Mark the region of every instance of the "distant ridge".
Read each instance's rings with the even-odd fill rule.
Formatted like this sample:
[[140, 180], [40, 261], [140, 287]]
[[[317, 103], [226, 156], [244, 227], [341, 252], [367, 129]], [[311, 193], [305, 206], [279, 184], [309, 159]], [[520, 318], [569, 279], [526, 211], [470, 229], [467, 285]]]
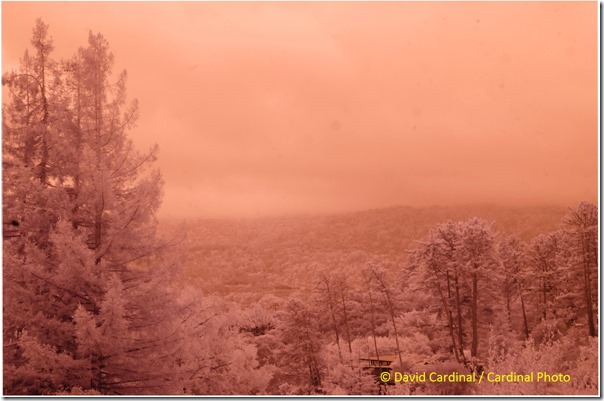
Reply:
[[[205, 219], [197, 218], [186, 221], [188, 261], [186, 271], [187, 280], [192, 280], [207, 293], [246, 293], [260, 295], [268, 293], [275, 295], [301, 290], [310, 286], [310, 274], [316, 266], [332, 266], [337, 269], [360, 264], [367, 260], [377, 260], [387, 266], [401, 266], [406, 259], [407, 251], [415, 246], [415, 241], [422, 240], [435, 225], [451, 220], [463, 220], [476, 216], [495, 222], [495, 231], [507, 234], [515, 234], [527, 242], [537, 235], [561, 228], [561, 221], [569, 207], [555, 206], [533, 207], [512, 207], [485, 205], [448, 207], [436, 206], [420, 208], [400, 206], [333, 214], [233, 219]], [[169, 232], [176, 228], [178, 221], [163, 221], [159, 228]]]

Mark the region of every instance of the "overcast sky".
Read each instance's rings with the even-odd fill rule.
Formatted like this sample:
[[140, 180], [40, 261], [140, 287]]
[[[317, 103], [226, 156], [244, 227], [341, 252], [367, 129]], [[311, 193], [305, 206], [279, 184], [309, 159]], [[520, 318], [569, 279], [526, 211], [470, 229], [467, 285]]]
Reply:
[[2, 2], [2, 71], [16, 67], [29, 41], [36, 17], [42, 17], [50, 26], [58, 58], [69, 56], [86, 43], [89, 29], [104, 34], [115, 56], [115, 70], [128, 69], [130, 96], [140, 101], [141, 117], [131, 136], [142, 151], [154, 142], [160, 145], [159, 166], [166, 182], [161, 216], [246, 216], [355, 210], [394, 205], [418, 206], [487, 203], [519, 205], [554, 204], [570, 205], [580, 200], [597, 201], [597, 2], [581, 3], [544, 2], [307, 3], [134, 3]]

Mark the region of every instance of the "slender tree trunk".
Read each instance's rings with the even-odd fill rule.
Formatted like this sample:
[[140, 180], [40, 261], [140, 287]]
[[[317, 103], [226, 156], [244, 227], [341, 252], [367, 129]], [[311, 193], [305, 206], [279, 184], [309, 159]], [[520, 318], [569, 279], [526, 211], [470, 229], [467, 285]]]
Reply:
[[[31, 151], [32, 153], [31, 132], [26, 137], [26, 141], [23, 156], [24, 157], [23, 161], [25, 166], [29, 166], [32, 156]], [[26, 126], [29, 131], [30, 120], [29, 115], [30, 117], [31, 110], [30, 93], [29, 86], [27, 86], [25, 91], [26, 95], [26, 100], [25, 104], [26, 110]]]
[[506, 274], [504, 285], [504, 291], [506, 299], [506, 303], [507, 317], [510, 330], [511, 329], [513, 329], [512, 324], [511, 302], [511, 298], [512, 296], [511, 294], [510, 281]]
[[347, 314], [346, 304], [345, 300], [344, 291], [345, 290], [341, 289], [341, 303], [343, 310], [343, 314], [345, 325], [347, 339], [349, 352], [352, 357], [352, 353], [351, 340], [348, 321]]
[[101, 261], [101, 257], [99, 253], [102, 240], [103, 219], [104, 207], [104, 187], [102, 169], [103, 171], [102, 160], [102, 146], [101, 137], [103, 120], [102, 111], [102, 99], [103, 87], [101, 65], [99, 61], [98, 68], [94, 70], [96, 74], [95, 81], [94, 95], [95, 119], [95, 128], [96, 140], [95, 144], [96, 160], [96, 172], [97, 178], [95, 206], [94, 239], [94, 249], [97, 254], [95, 262], [98, 265]]
[[477, 311], [478, 307], [478, 300], [477, 302], [478, 294], [478, 284], [477, 286], [478, 279], [477, 274], [475, 271], [472, 275], [472, 286], [473, 290], [472, 303], [472, 343], [471, 354], [473, 357], [477, 357], [478, 343], [478, 315]]
[[525, 308], [524, 298], [521, 291], [520, 296], [521, 303], [523, 316], [524, 328], [525, 339], [528, 339], [529, 335], [529, 330], [527, 316]]
[[321, 380], [320, 373], [316, 359], [315, 355], [315, 351], [312, 346], [312, 338], [307, 328], [306, 332], [307, 342], [307, 361], [308, 359], [311, 386], [316, 389], [320, 388], [321, 384]]
[[93, 369], [95, 373], [91, 378], [91, 385], [92, 389], [97, 390], [99, 393], [104, 394], [103, 371], [105, 367], [104, 361], [106, 358], [105, 356], [97, 354], [92, 360]]
[[41, 62], [41, 85], [42, 107], [43, 111], [41, 140], [42, 148], [42, 152], [40, 164], [40, 182], [45, 185], [47, 178], [48, 159], [49, 155], [48, 152], [47, 137], [46, 139], [47, 131], [47, 126], [49, 113], [48, 109], [48, 105], [45, 87], [45, 59], [42, 53]]
[[[75, 134], [75, 145], [76, 155], [80, 154], [82, 150], [82, 136], [81, 121], [82, 117], [81, 102], [81, 77], [80, 70], [81, 66], [79, 58], [77, 58], [74, 64], [76, 83], [76, 127], [77, 131]], [[74, 199], [72, 213], [73, 214], [72, 227], [76, 230], [80, 223], [78, 217], [80, 189], [81, 184], [80, 181], [80, 160], [76, 157], [75, 163], [74, 184]]]
[[543, 300], [543, 318], [547, 320], [548, 300], [548, 293], [550, 290], [550, 284], [548, 278], [548, 274], [549, 272], [547, 260], [543, 256], [542, 258], [543, 280], [542, 284]]
[[98, 254], [99, 252], [102, 241], [102, 219], [104, 206], [103, 195], [101, 192], [100, 196], [102, 200], [97, 200], [97, 203], [95, 213], [94, 238], [94, 249], [97, 253], [97, 257], [95, 263], [99, 264], [101, 260], [101, 256]]
[[542, 280], [542, 285], [543, 305], [543, 318], [544, 320], [547, 319], [547, 288], [545, 276]]
[[42, 152], [40, 166], [40, 181], [43, 185], [47, 183], [47, 172], [48, 158], [49, 158], [47, 142], [46, 137], [46, 129], [44, 126], [42, 136]]
[[329, 284], [329, 280], [326, 276], [324, 279], [324, 283], [326, 287], [328, 299], [332, 320], [334, 330], [335, 334], [338, 351], [340, 362], [342, 362], [342, 356], [341, 349], [339, 341], [339, 332], [334, 309], [333, 302], [330, 285]]
[[584, 296], [585, 300], [588, 324], [589, 336], [594, 337], [596, 336], [596, 333], [592, 306], [591, 291], [591, 278], [590, 269], [589, 252], [584, 233], [581, 228], [580, 235], [580, 247], [582, 251], [583, 260], [584, 280]]
[[464, 350], [463, 333], [463, 326], [461, 305], [460, 296], [460, 291], [459, 287], [458, 274], [459, 273], [455, 272], [454, 280], [455, 288], [455, 293], [457, 314], [458, 334], [458, 343], [461, 356], [464, 364], [466, 361]]
[[[452, 349], [454, 353], [456, 359], [459, 364], [461, 361], [457, 347], [455, 339], [454, 324], [452, 313], [444, 295], [437, 277], [436, 278], [437, 286], [438, 290], [448, 322], [450, 338], [451, 338]], [[448, 272], [447, 274], [447, 284], [449, 288], [449, 283]]]
[[379, 276], [376, 271], [371, 268], [372, 273], [376, 280], [379, 285], [380, 291], [382, 292], [386, 299], [390, 314], [393, 326], [394, 331], [398, 357], [400, 370], [403, 368], [400, 346], [398, 335], [398, 331], [396, 325], [394, 307], [388, 288], [381, 278]]
[[377, 345], [377, 338], [376, 340], [375, 326], [374, 307], [371, 290], [370, 290], [368, 285], [368, 291], [370, 303], [370, 309], [371, 323], [373, 340], [375, 352], [376, 357], [379, 365], [381, 364]]
[[370, 285], [370, 280], [368, 276], [363, 273], [366, 285], [369, 298], [370, 309], [371, 323], [371, 327], [373, 339], [374, 349], [377, 361], [378, 361], [378, 365], [381, 365], [377, 344], [377, 340], [375, 330], [375, 325], [374, 306], [371, 288]]
[[399, 363], [399, 368], [402, 369], [403, 367], [400, 347], [399, 343], [398, 332], [396, 325], [395, 318], [394, 308], [389, 294], [387, 290], [384, 291], [384, 292], [386, 296], [390, 313], [392, 321], [394, 331], [397, 350], [397, 352]]

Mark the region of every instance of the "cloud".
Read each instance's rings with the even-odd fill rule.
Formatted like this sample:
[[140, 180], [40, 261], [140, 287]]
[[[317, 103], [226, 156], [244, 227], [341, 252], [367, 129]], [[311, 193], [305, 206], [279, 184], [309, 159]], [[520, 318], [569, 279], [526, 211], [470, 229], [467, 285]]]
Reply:
[[142, 118], [131, 136], [142, 149], [155, 142], [160, 143], [160, 167], [166, 180], [163, 215], [226, 216], [349, 210], [398, 204], [421, 205], [461, 203], [568, 203], [597, 197], [597, 5], [589, 3], [418, 3], [414, 2], [360, 3], [233, 3], [229, 2], [135, 3], [17, 3], [3, 3], [3, 69], [15, 64], [27, 45], [34, 19], [40, 15], [50, 24], [59, 57], [68, 56], [85, 43], [88, 29], [104, 33], [116, 56], [116, 69], [125, 67], [129, 73], [129, 93], [140, 100]]

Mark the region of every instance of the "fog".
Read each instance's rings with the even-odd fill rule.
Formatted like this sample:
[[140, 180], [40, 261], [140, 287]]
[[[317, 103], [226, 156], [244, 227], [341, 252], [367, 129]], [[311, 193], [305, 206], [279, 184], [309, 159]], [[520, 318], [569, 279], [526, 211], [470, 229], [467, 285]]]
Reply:
[[157, 142], [160, 147], [159, 166], [166, 182], [161, 217], [226, 217], [345, 211], [396, 205], [420, 206], [489, 203], [519, 205], [564, 204], [597, 199], [597, 3], [473, 3], [93, 3], [66, 3], [6, 2], [2, 4], [3, 72], [15, 68], [28, 43], [35, 18], [42, 15], [55, 40], [55, 58], [71, 56], [69, 52], [86, 42], [88, 30], [103, 33], [116, 57], [114, 72], [127, 68], [129, 96], [138, 98], [142, 114], [132, 137], [141, 150]]

